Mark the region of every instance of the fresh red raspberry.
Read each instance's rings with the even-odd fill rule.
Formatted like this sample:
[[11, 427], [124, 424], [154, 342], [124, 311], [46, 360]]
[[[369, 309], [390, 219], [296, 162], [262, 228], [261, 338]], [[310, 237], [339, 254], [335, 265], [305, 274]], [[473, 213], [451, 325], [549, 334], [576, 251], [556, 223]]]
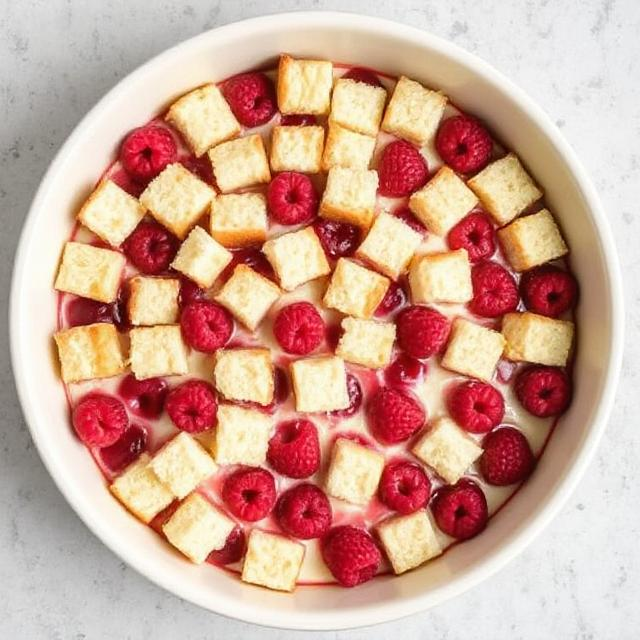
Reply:
[[103, 303], [82, 297], [78, 297], [71, 300], [66, 307], [66, 323], [68, 327], [73, 327], [97, 323], [114, 323], [114, 308], [113, 304]]
[[555, 318], [572, 308], [575, 304], [577, 296], [577, 283], [572, 273], [550, 265], [546, 265], [527, 272], [523, 275], [520, 284], [521, 294], [526, 307], [532, 312]]
[[297, 479], [307, 478], [316, 472], [320, 465], [320, 448], [317, 430], [314, 424], [309, 420], [302, 418], [279, 423], [274, 434], [269, 441], [267, 453], [267, 460], [274, 470], [285, 476]]
[[180, 288], [178, 301], [180, 309], [183, 309], [193, 302], [200, 301], [204, 298], [204, 290], [199, 287], [196, 283], [185, 277], [180, 278]]
[[134, 130], [128, 134], [121, 145], [119, 158], [125, 170], [132, 179], [139, 182], [146, 183], [155, 177], [169, 164], [175, 161], [177, 156], [177, 145], [170, 131], [163, 127], [151, 124]]
[[419, 360], [405, 354], [401, 354], [385, 369], [385, 381], [389, 386], [401, 389], [414, 384], [425, 376], [427, 369], [427, 365]]
[[164, 409], [165, 398], [168, 392], [168, 386], [165, 380], [161, 378], [150, 378], [143, 380], [137, 380], [131, 373], [123, 378], [118, 387], [118, 392], [125, 402], [131, 412], [136, 415], [150, 419], [154, 419], [159, 417]]
[[112, 445], [100, 449], [100, 457], [103, 464], [113, 473], [117, 473], [123, 470], [138, 459], [141, 454], [147, 449], [147, 430], [141, 425], [134, 424], [125, 430], [121, 437]]
[[129, 426], [129, 421], [124, 404], [117, 398], [109, 395], [98, 393], [90, 393], [82, 398], [76, 405], [72, 413], [72, 423], [78, 436], [89, 447], [105, 447], [115, 444]]
[[477, 381], [467, 381], [459, 384], [452, 390], [447, 399], [448, 410], [454, 420], [465, 430], [472, 433], [486, 433], [500, 423], [504, 416], [504, 400], [502, 394], [496, 388], [489, 384]]
[[207, 562], [219, 566], [223, 566], [240, 561], [244, 555], [246, 550], [246, 537], [242, 528], [237, 525], [228, 536], [224, 545], [221, 549], [212, 551], [207, 558]]
[[412, 462], [403, 460], [390, 463], [386, 465], [381, 476], [378, 490], [380, 499], [386, 506], [404, 515], [412, 513], [426, 505], [431, 493], [431, 482], [421, 466]]
[[274, 320], [273, 333], [279, 345], [288, 353], [298, 355], [305, 355], [311, 353], [321, 344], [325, 337], [325, 323], [314, 305], [308, 302], [296, 302], [281, 309]]
[[433, 309], [423, 306], [416, 305], [404, 309], [398, 316], [396, 320], [399, 346], [409, 355], [420, 359], [428, 358], [440, 352], [446, 343], [450, 329], [450, 322], [444, 315]]
[[290, 114], [288, 115], [283, 115], [280, 122], [280, 126], [312, 126], [317, 124], [317, 120], [315, 116], [310, 114]]
[[566, 372], [559, 368], [547, 366], [531, 366], [522, 370], [517, 376], [515, 383], [516, 396], [524, 408], [532, 415], [543, 418], [558, 415], [565, 411], [571, 401], [572, 387], [571, 382]]
[[222, 492], [223, 499], [233, 515], [246, 521], [252, 522], [257, 521], [265, 517], [271, 512], [276, 500], [276, 489], [273, 475], [267, 470], [257, 467], [244, 467], [234, 472], [225, 479]]
[[377, 572], [381, 562], [381, 554], [373, 538], [365, 529], [350, 525], [345, 525], [332, 528], [322, 541], [321, 549], [323, 560], [336, 580], [344, 587], [353, 587], [372, 579]]
[[344, 79], [348, 79], [367, 84], [376, 87], [381, 87], [383, 86], [378, 77], [374, 72], [366, 68], [360, 67], [353, 67], [341, 77]]
[[464, 115], [459, 115], [444, 120], [440, 126], [436, 138], [436, 148], [443, 161], [453, 169], [458, 172], [467, 174], [476, 172], [485, 167], [491, 156], [493, 145], [492, 139], [486, 129], [474, 118]]
[[283, 493], [278, 500], [275, 511], [277, 520], [283, 531], [289, 535], [301, 539], [309, 539], [318, 538], [326, 534], [332, 523], [332, 511], [330, 503], [326, 495], [318, 486], [308, 483], [303, 483], [295, 486]]
[[387, 444], [392, 444], [405, 441], [415, 433], [424, 425], [426, 418], [425, 410], [417, 400], [395, 389], [382, 387], [376, 392], [370, 402], [368, 407], [369, 423], [372, 433], [378, 440]]
[[180, 318], [180, 323], [182, 334], [186, 342], [195, 350], [207, 353], [212, 353], [226, 344], [232, 336], [234, 326], [232, 318], [224, 308], [213, 302], [203, 300], [193, 302], [183, 309]]
[[403, 140], [397, 140], [388, 144], [383, 150], [378, 164], [379, 184], [379, 193], [384, 196], [397, 197], [407, 196], [425, 185], [428, 179], [428, 167], [426, 161], [419, 151], [411, 144]]
[[529, 476], [535, 464], [535, 458], [526, 437], [517, 429], [510, 427], [502, 427], [491, 432], [484, 439], [482, 444], [483, 452], [479, 460], [479, 464], [482, 475], [487, 483], [496, 486], [505, 486], [521, 482]]
[[142, 221], [122, 245], [125, 254], [132, 264], [144, 274], [151, 275], [158, 274], [168, 269], [176, 254], [179, 247], [178, 239], [158, 223], [149, 221]]
[[519, 298], [518, 288], [514, 278], [506, 269], [497, 263], [489, 262], [483, 262], [472, 267], [471, 275], [473, 291], [473, 298], [469, 303], [470, 310], [477, 315], [484, 317], [498, 317], [515, 310], [518, 306]]
[[310, 178], [303, 174], [295, 172], [283, 172], [274, 177], [267, 188], [267, 203], [269, 214], [274, 221], [284, 225], [294, 225], [309, 221], [317, 214], [318, 204], [318, 195]]
[[211, 385], [203, 380], [189, 380], [172, 389], [167, 396], [165, 406], [167, 413], [177, 428], [188, 433], [198, 433], [210, 429], [214, 426], [217, 413], [217, 402], [214, 389]]
[[252, 72], [239, 75], [226, 81], [221, 89], [231, 109], [238, 120], [243, 126], [251, 128], [265, 124], [273, 117], [277, 109], [275, 91], [272, 81], [264, 74], [259, 72]]
[[327, 256], [335, 259], [348, 256], [353, 254], [360, 242], [360, 230], [357, 226], [342, 222], [325, 219], [319, 219], [313, 225], [316, 233]]
[[425, 237], [427, 230], [423, 224], [419, 221], [408, 206], [404, 205], [393, 211], [393, 215], [404, 222], [415, 231]]
[[452, 486], [445, 486], [437, 491], [432, 502], [432, 510], [438, 527], [446, 534], [460, 540], [468, 539], [480, 533], [485, 528], [488, 518], [488, 508], [484, 493], [476, 483], [467, 479], [462, 479]]
[[495, 233], [492, 225], [489, 219], [483, 213], [471, 213], [454, 226], [449, 232], [447, 238], [449, 249], [456, 250], [462, 248], [466, 250], [470, 260], [473, 264], [489, 258], [494, 254], [496, 246], [495, 241]]
[[334, 417], [345, 418], [353, 416], [361, 407], [363, 398], [363, 394], [361, 386], [357, 378], [352, 373], [347, 373], [346, 379], [349, 402], [349, 406], [344, 409], [336, 410], [329, 412], [329, 415]]
[[407, 295], [402, 286], [397, 283], [392, 281], [389, 286], [382, 300], [376, 309], [374, 315], [377, 317], [383, 317], [388, 315], [407, 302]]

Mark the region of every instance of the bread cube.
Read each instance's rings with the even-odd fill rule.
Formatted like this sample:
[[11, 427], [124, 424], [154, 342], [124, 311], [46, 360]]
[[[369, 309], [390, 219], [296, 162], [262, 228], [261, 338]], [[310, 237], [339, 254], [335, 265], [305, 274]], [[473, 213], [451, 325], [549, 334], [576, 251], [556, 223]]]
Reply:
[[368, 229], [372, 221], [375, 209], [378, 184], [378, 173], [374, 170], [339, 167], [333, 167], [328, 172], [327, 181], [320, 205], [320, 215], [325, 218], [349, 223], [363, 228]]
[[303, 412], [322, 412], [345, 409], [349, 406], [349, 399], [345, 366], [341, 357], [325, 356], [295, 360], [290, 366], [292, 382], [296, 404], [296, 411]]
[[294, 171], [305, 173], [318, 173], [321, 169], [321, 163], [324, 144], [324, 128], [320, 126], [277, 126], [273, 129], [271, 142], [270, 161], [271, 168], [273, 172]]
[[167, 114], [166, 119], [180, 131], [195, 155], [200, 156], [213, 146], [238, 135], [242, 129], [236, 119], [218, 87], [213, 84], [208, 84], [192, 91], [183, 96], [173, 103]]
[[333, 167], [355, 168], [364, 170], [368, 169], [373, 155], [376, 143], [376, 138], [351, 131], [337, 124], [330, 124], [326, 143], [322, 159], [322, 169], [327, 172]]
[[290, 291], [304, 283], [330, 273], [331, 269], [321, 244], [313, 228], [309, 226], [303, 229], [285, 234], [266, 242], [262, 249], [277, 274], [280, 285], [285, 291]]
[[322, 60], [296, 60], [287, 55], [282, 55], [279, 62], [277, 86], [277, 94], [278, 108], [282, 114], [304, 114], [325, 115], [329, 112], [331, 91], [333, 82], [333, 68], [331, 62]]
[[177, 322], [179, 314], [178, 299], [180, 288], [180, 281], [176, 279], [153, 277], [135, 276], [129, 280], [128, 314], [130, 323], [135, 326], [144, 325], [148, 326], [166, 324], [173, 324]]
[[266, 238], [268, 224], [266, 202], [264, 195], [256, 193], [243, 193], [221, 195], [214, 199], [211, 209], [210, 222], [210, 232], [214, 239], [225, 247], [242, 247], [255, 244], [261, 244]]
[[391, 282], [387, 278], [352, 261], [345, 258], [340, 258], [337, 263], [326, 292], [323, 299], [325, 306], [335, 309], [345, 314], [364, 319], [371, 318], [384, 296]]
[[125, 369], [125, 359], [117, 332], [113, 324], [103, 323], [97, 323], [89, 325], [75, 327], [58, 332], [53, 336], [57, 345], [61, 369], [62, 380], [66, 383], [78, 382], [84, 380], [110, 377], [122, 373]]
[[377, 532], [395, 573], [400, 574], [419, 566], [425, 562], [441, 554], [442, 550], [429, 517], [423, 508], [411, 514], [393, 517], [385, 520], [377, 526]]
[[380, 368], [385, 366], [389, 363], [396, 334], [396, 328], [394, 322], [379, 322], [348, 317], [343, 319], [341, 324], [343, 332], [336, 350], [336, 355], [349, 362], [372, 368]]
[[215, 431], [213, 447], [215, 459], [218, 464], [240, 464], [258, 466], [264, 463], [273, 424], [270, 415], [255, 409], [250, 409], [232, 405], [223, 404], [219, 406], [217, 414], [217, 426]]
[[491, 215], [498, 225], [502, 226], [506, 224], [542, 197], [543, 193], [524, 169], [519, 160], [512, 152], [504, 157], [492, 163], [468, 181], [468, 185], [478, 196], [483, 206]]
[[203, 215], [209, 212], [210, 206], [215, 194], [214, 189], [189, 171], [180, 163], [169, 164], [156, 178], [151, 181], [140, 197], [140, 201], [150, 212], [155, 219], [177, 236], [181, 240], [185, 238], [190, 230]]
[[217, 302], [226, 308], [241, 322], [252, 331], [256, 329], [270, 308], [281, 295], [281, 289], [271, 281], [244, 264], [239, 264], [234, 270], [232, 275], [222, 288], [215, 298]]
[[326, 481], [326, 490], [329, 495], [353, 504], [362, 505], [367, 504], [376, 492], [384, 464], [384, 457], [381, 453], [346, 438], [338, 438], [333, 445], [330, 464]]
[[449, 484], [454, 484], [464, 475], [466, 471], [481, 455], [483, 451], [481, 447], [448, 417], [441, 417], [434, 421], [431, 427], [421, 436], [412, 449], [413, 454], [430, 467]]
[[381, 212], [376, 218], [365, 239], [356, 252], [357, 257], [371, 264], [380, 272], [393, 279], [397, 279], [406, 269], [412, 257], [422, 240], [421, 235], [400, 219], [385, 212]]
[[130, 364], [132, 372], [137, 380], [141, 380], [157, 376], [182, 375], [188, 373], [187, 349], [182, 337], [179, 325], [163, 325], [150, 327], [141, 327], [130, 330]]
[[117, 297], [123, 268], [125, 264], [125, 257], [118, 252], [96, 247], [86, 244], [70, 241], [65, 244], [61, 262], [54, 286], [57, 290], [106, 303], [113, 302]]
[[258, 133], [221, 143], [208, 151], [217, 185], [221, 192], [225, 193], [254, 185], [268, 183], [271, 178], [266, 153], [262, 139]]
[[241, 578], [245, 582], [266, 587], [270, 589], [282, 591], [293, 591], [301, 568], [305, 553], [305, 546], [284, 536], [264, 531], [255, 528], [250, 532]]
[[212, 551], [220, 549], [224, 546], [228, 537], [235, 527], [235, 522], [213, 505], [203, 496], [197, 493], [193, 493], [184, 501], [162, 527], [163, 532], [169, 542], [193, 562], [198, 564], [204, 562]]
[[131, 465], [111, 484], [110, 489], [117, 499], [132, 513], [143, 522], [148, 523], [174, 500], [172, 492], [158, 478], [150, 465], [150, 458], [148, 454], [144, 453]]
[[361, 134], [375, 137], [378, 133], [388, 92], [382, 87], [377, 87], [353, 80], [341, 78], [335, 82], [331, 104], [331, 111], [329, 115], [329, 122]]
[[104, 241], [113, 246], [118, 246], [131, 234], [145, 214], [145, 208], [133, 197], [109, 179], [104, 179], [96, 188], [86, 201], [80, 210], [77, 217], [79, 221]]
[[569, 321], [558, 320], [529, 312], [509, 313], [503, 317], [502, 326], [502, 334], [506, 342], [504, 352], [505, 357], [514, 361], [523, 361], [552, 366], [565, 366], [567, 362], [572, 345], [574, 333], [574, 324]]
[[455, 173], [448, 166], [443, 166], [436, 174], [423, 188], [411, 195], [409, 202], [409, 208], [428, 230], [440, 236], [444, 236], [477, 205], [478, 201], [476, 196]]
[[471, 277], [471, 268], [466, 249], [459, 249], [454, 251], [417, 256], [412, 262], [409, 273], [409, 282], [412, 301], [416, 303], [444, 302], [451, 303], [463, 303], [473, 299], [473, 291]]
[[246, 401], [256, 402], [261, 405], [268, 405], [273, 400], [274, 386], [274, 374], [270, 351], [266, 349], [219, 349], [215, 354], [214, 380], [217, 389], [227, 400]]
[[402, 75], [396, 85], [382, 121], [382, 129], [398, 137], [403, 138], [419, 146], [423, 146], [432, 140], [436, 132], [448, 99], [440, 93], [426, 88], [417, 82]]
[[546, 208], [537, 213], [519, 218], [497, 232], [499, 241], [509, 263], [517, 271], [524, 271], [567, 254], [568, 249], [551, 213]]

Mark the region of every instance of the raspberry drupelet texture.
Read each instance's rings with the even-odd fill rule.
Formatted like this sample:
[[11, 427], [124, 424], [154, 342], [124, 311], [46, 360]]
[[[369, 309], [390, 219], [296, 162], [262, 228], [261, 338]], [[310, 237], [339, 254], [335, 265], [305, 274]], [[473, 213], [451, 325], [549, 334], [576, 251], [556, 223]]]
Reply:
[[143, 380], [137, 380], [131, 373], [122, 379], [119, 385], [118, 390], [119, 395], [123, 398], [127, 406], [132, 413], [141, 417], [152, 419], [158, 418], [162, 413], [164, 409], [165, 399], [168, 392], [168, 386], [165, 380], [161, 378], [150, 378]]
[[314, 229], [327, 256], [334, 259], [345, 257], [352, 255], [355, 251], [360, 242], [360, 237], [361, 233], [359, 227], [347, 223], [324, 219], [319, 219], [314, 224]]
[[305, 355], [311, 353], [321, 344], [325, 337], [325, 323], [316, 308], [310, 302], [297, 302], [284, 307], [278, 312], [273, 325], [274, 336], [281, 347], [288, 353], [298, 355]]
[[212, 302], [203, 300], [192, 302], [184, 308], [180, 316], [180, 323], [182, 334], [186, 342], [194, 349], [206, 353], [212, 353], [226, 344], [233, 334], [234, 324], [230, 314], [221, 306]]
[[533, 365], [523, 369], [518, 373], [515, 383], [516, 396], [524, 408], [532, 415], [543, 418], [558, 415], [564, 412], [570, 403], [572, 391], [570, 378], [563, 369], [557, 367]]
[[518, 288], [514, 278], [505, 268], [495, 262], [484, 262], [473, 266], [471, 273], [473, 292], [473, 298], [469, 304], [470, 310], [477, 315], [484, 317], [498, 317], [515, 310], [518, 306], [519, 298]]
[[303, 483], [295, 486], [283, 493], [279, 498], [276, 506], [275, 513], [278, 523], [285, 533], [300, 539], [310, 539], [322, 537], [329, 530], [332, 520], [332, 511], [330, 503], [324, 492], [316, 485], [309, 483]]
[[575, 307], [578, 289], [576, 280], [571, 273], [551, 265], [545, 265], [526, 272], [523, 276], [520, 283], [520, 290], [525, 306], [531, 311], [543, 315], [555, 318]]
[[281, 173], [274, 177], [267, 189], [267, 203], [269, 215], [274, 221], [283, 225], [297, 225], [311, 220], [317, 213], [319, 200], [317, 192], [310, 178], [303, 174], [289, 171]]
[[432, 502], [432, 509], [437, 526], [446, 534], [460, 540], [469, 539], [480, 533], [486, 526], [488, 518], [488, 509], [485, 496], [481, 488], [474, 481], [463, 479], [454, 485], [444, 486], [437, 491]]
[[491, 432], [485, 437], [482, 445], [484, 450], [479, 462], [481, 473], [486, 482], [495, 486], [505, 486], [521, 482], [529, 476], [535, 466], [535, 459], [530, 446], [525, 436], [519, 431], [512, 427], [502, 427]]
[[434, 309], [419, 305], [415, 305], [402, 310], [396, 319], [398, 343], [401, 349], [410, 356], [420, 359], [428, 358], [440, 352], [445, 345], [450, 331], [450, 324], [448, 319], [442, 314]]
[[121, 164], [129, 176], [135, 181], [141, 183], [146, 183], [157, 176], [167, 165], [175, 161], [177, 157], [177, 146], [173, 136], [169, 130], [164, 127], [151, 124], [134, 130], [128, 134], [121, 145], [119, 157]]
[[100, 393], [91, 393], [81, 398], [72, 411], [72, 423], [76, 432], [81, 440], [89, 447], [104, 447], [115, 444], [129, 426], [129, 421], [124, 404], [116, 397]]
[[475, 263], [488, 259], [495, 253], [496, 245], [494, 228], [487, 216], [482, 213], [474, 212], [464, 218], [449, 231], [447, 238], [449, 249], [456, 250], [461, 248], [466, 249], [470, 262]]
[[444, 120], [440, 126], [436, 138], [436, 148], [443, 161], [453, 169], [458, 172], [465, 174], [475, 173], [486, 166], [491, 156], [493, 145], [492, 139], [486, 129], [474, 118], [464, 115], [458, 115]]
[[450, 392], [447, 398], [447, 407], [453, 419], [465, 430], [472, 433], [486, 433], [499, 424], [504, 416], [504, 399], [499, 390], [489, 384], [477, 381], [468, 381], [456, 385]]
[[269, 441], [267, 453], [267, 460], [274, 470], [285, 476], [297, 479], [302, 479], [311, 476], [320, 468], [320, 448], [317, 430], [315, 426], [309, 419], [297, 419], [280, 423], [276, 428], [275, 432]]
[[265, 469], [257, 467], [244, 467], [234, 472], [225, 479], [222, 494], [223, 500], [233, 515], [245, 521], [254, 522], [262, 519], [270, 513], [275, 503], [276, 497], [276, 489], [273, 475]]
[[387, 145], [382, 152], [378, 165], [379, 185], [379, 193], [384, 196], [395, 197], [403, 197], [409, 195], [426, 184], [429, 173], [427, 163], [419, 150], [409, 143], [402, 140], [395, 140]]
[[213, 386], [203, 380], [190, 380], [172, 389], [167, 396], [165, 406], [168, 415], [177, 428], [188, 433], [198, 433], [210, 429], [214, 426], [218, 406]]
[[403, 460], [390, 463], [385, 466], [380, 480], [378, 492], [380, 499], [385, 505], [401, 514], [406, 515], [412, 513], [426, 505], [431, 494], [431, 482], [421, 466], [407, 460]]
[[123, 250], [128, 259], [138, 270], [147, 275], [156, 275], [168, 269], [176, 254], [179, 247], [179, 240], [160, 224], [150, 221], [142, 221], [123, 244]]
[[259, 72], [243, 73], [234, 77], [225, 82], [222, 88], [223, 93], [237, 119], [243, 126], [251, 128], [265, 124], [274, 116], [277, 111], [275, 89], [272, 82], [265, 74]]
[[379, 441], [389, 444], [393, 444], [405, 441], [415, 433], [424, 425], [426, 418], [426, 413], [419, 401], [412, 397], [395, 389], [381, 388], [374, 395], [369, 404], [368, 411], [369, 425], [373, 434]]

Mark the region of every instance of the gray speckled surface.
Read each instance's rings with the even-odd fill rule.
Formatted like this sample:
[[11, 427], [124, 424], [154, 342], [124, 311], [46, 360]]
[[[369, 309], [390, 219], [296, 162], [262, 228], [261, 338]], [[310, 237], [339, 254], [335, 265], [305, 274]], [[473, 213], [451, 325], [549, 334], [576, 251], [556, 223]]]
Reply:
[[[0, 292], [4, 320], [13, 254], [22, 223], [37, 184], [59, 145], [86, 111], [107, 89], [146, 59], [169, 46], [206, 29], [245, 17], [291, 9], [322, 8], [367, 12], [423, 27], [480, 55], [516, 81], [553, 116], [590, 171], [607, 207], [620, 252], [626, 288], [628, 340], [618, 401], [596, 459], [561, 514], [523, 555], [478, 588], [432, 611], [402, 621], [403, 637], [464, 638], [637, 638], [640, 624], [640, 497], [638, 416], [640, 412], [640, 260], [637, 246], [640, 239], [640, 151], [640, 3], [636, 0], [493, 1], [398, 0], [394, 2], [297, 0], [261, 1], [170, 0], [93, 2], [1, 0], [0, 5], [0, 265]], [[15, 396], [8, 359], [8, 336], [3, 326], [0, 345], [0, 631], [2, 638], [207, 638], [233, 634], [270, 639], [299, 637], [303, 634], [260, 629], [212, 615], [165, 593], [125, 566], [83, 526], [51, 482], [32, 445]], [[396, 632], [389, 624], [369, 629], [328, 635], [337, 638], [385, 638]]]

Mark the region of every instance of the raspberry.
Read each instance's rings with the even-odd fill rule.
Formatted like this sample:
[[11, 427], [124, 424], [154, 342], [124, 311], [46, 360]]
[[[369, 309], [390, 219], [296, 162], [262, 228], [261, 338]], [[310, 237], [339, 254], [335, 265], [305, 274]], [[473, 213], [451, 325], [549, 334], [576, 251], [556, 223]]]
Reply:
[[258, 273], [271, 280], [275, 280], [275, 275], [272, 267], [266, 257], [259, 248], [251, 247], [240, 249], [236, 249], [232, 250], [232, 260], [222, 273], [219, 279], [224, 282], [231, 276], [236, 266], [240, 264], [244, 264], [248, 266]]
[[432, 510], [438, 527], [446, 534], [460, 540], [468, 539], [480, 533], [485, 528], [488, 518], [488, 508], [484, 493], [476, 483], [467, 479], [463, 479], [453, 486], [445, 486], [437, 491], [432, 502]]
[[193, 302], [183, 309], [180, 318], [180, 323], [182, 334], [186, 342], [195, 350], [207, 353], [212, 353], [226, 344], [232, 336], [234, 326], [232, 318], [224, 308], [213, 302], [203, 300]]
[[153, 420], [161, 415], [164, 408], [165, 399], [168, 392], [168, 386], [165, 380], [161, 378], [150, 378], [143, 380], [137, 380], [131, 373], [123, 378], [119, 385], [118, 392], [125, 402], [131, 412], [136, 415]]
[[196, 284], [191, 280], [185, 277], [180, 279], [180, 288], [178, 302], [181, 310], [193, 302], [200, 301], [204, 298], [204, 291]]
[[374, 577], [381, 563], [381, 554], [373, 538], [365, 529], [349, 525], [345, 525], [332, 528], [322, 541], [321, 549], [323, 560], [335, 578], [342, 586], [351, 587], [364, 583]]
[[317, 120], [314, 115], [306, 114], [291, 114], [287, 115], [283, 115], [281, 118], [280, 125], [283, 126], [311, 126], [317, 124]]
[[407, 461], [397, 461], [386, 465], [381, 476], [379, 487], [379, 496], [381, 501], [391, 509], [405, 515], [412, 513], [426, 505], [431, 493], [431, 483], [425, 472], [418, 464]]
[[314, 424], [309, 420], [303, 418], [279, 423], [275, 432], [269, 441], [267, 459], [272, 468], [284, 476], [298, 479], [307, 478], [317, 471], [320, 465], [320, 448], [317, 430]]
[[212, 165], [209, 158], [206, 154], [200, 157], [188, 156], [180, 160], [180, 163], [189, 171], [208, 184], [212, 185], [214, 179]]
[[407, 300], [407, 295], [404, 289], [398, 284], [392, 281], [389, 286], [382, 300], [375, 311], [375, 316], [380, 317], [387, 316], [399, 307], [405, 304]]
[[97, 323], [114, 323], [114, 308], [113, 304], [103, 303], [82, 297], [78, 297], [71, 300], [66, 307], [66, 322], [67, 326], [72, 327]]
[[486, 482], [495, 486], [505, 486], [521, 482], [530, 475], [535, 464], [535, 459], [526, 437], [517, 429], [510, 427], [502, 427], [491, 432], [484, 439], [482, 446], [484, 450], [479, 461], [480, 470]]
[[218, 566], [223, 566], [237, 562], [244, 556], [246, 549], [246, 537], [242, 528], [238, 526], [234, 528], [228, 536], [224, 545], [221, 549], [212, 551], [207, 558], [207, 562], [211, 563]]
[[485, 167], [491, 156], [493, 145], [492, 139], [486, 129], [474, 118], [464, 115], [459, 115], [444, 120], [440, 126], [436, 138], [436, 148], [443, 161], [458, 173], [474, 173]]
[[314, 223], [314, 229], [320, 241], [327, 256], [335, 259], [352, 255], [360, 242], [360, 230], [357, 226], [346, 223], [324, 219], [320, 219]]
[[100, 457], [103, 464], [113, 473], [117, 473], [123, 470], [135, 461], [147, 448], [147, 431], [143, 426], [134, 424], [129, 427], [115, 443], [100, 450]]
[[329, 529], [332, 521], [332, 511], [330, 503], [324, 492], [318, 486], [308, 483], [303, 483], [293, 487], [282, 494], [278, 500], [275, 511], [277, 520], [283, 531], [289, 535], [302, 539], [310, 539], [322, 537]]
[[92, 447], [104, 447], [112, 445], [120, 438], [129, 425], [129, 420], [123, 403], [115, 397], [99, 393], [90, 393], [82, 398], [76, 405], [72, 413], [72, 423], [77, 434], [86, 445]]
[[358, 380], [353, 374], [347, 373], [347, 388], [349, 399], [349, 406], [344, 409], [336, 410], [329, 412], [329, 415], [336, 417], [344, 418], [353, 416], [360, 408], [362, 404], [363, 396], [362, 389]]
[[308, 221], [316, 215], [318, 207], [318, 195], [310, 178], [303, 174], [295, 172], [283, 172], [274, 177], [267, 188], [267, 204], [269, 213], [273, 220], [284, 225], [295, 225]]
[[426, 184], [428, 177], [428, 167], [426, 161], [419, 151], [408, 142], [401, 140], [396, 140], [387, 145], [382, 152], [378, 165], [379, 183], [379, 193], [384, 196], [397, 197], [407, 196]]
[[348, 79], [367, 84], [376, 87], [381, 87], [383, 86], [378, 77], [374, 72], [362, 67], [353, 67], [341, 77], [344, 79]]
[[437, 311], [423, 306], [410, 306], [402, 311], [396, 319], [399, 346], [408, 354], [419, 359], [427, 358], [441, 351], [447, 340], [450, 329], [449, 319]]
[[534, 416], [544, 418], [560, 414], [565, 411], [570, 402], [572, 392], [570, 379], [562, 369], [548, 366], [530, 366], [519, 373], [515, 382], [515, 390], [517, 398], [525, 409]]
[[264, 73], [254, 72], [239, 75], [226, 81], [223, 86], [223, 93], [231, 109], [238, 120], [244, 127], [255, 127], [267, 123], [277, 112], [275, 90], [272, 82]]
[[123, 244], [124, 253], [135, 267], [144, 274], [153, 275], [160, 273], [168, 269], [176, 254], [179, 246], [179, 240], [158, 223], [143, 221], [136, 228]]
[[234, 516], [250, 522], [257, 521], [267, 516], [273, 508], [276, 498], [276, 490], [274, 478], [270, 472], [258, 467], [246, 467], [238, 470], [228, 476], [225, 480], [222, 492], [223, 499]]
[[518, 288], [514, 278], [507, 270], [497, 263], [489, 262], [483, 262], [472, 267], [471, 275], [473, 290], [473, 298], [469, 303], [470, 310], [477, 315], [484, 317], [497, 317], [513, 311], [517, 308], [519, 300]]
[[176, 427], [181, 430], [190, 433], [198, 433], [213, 427], [217, 413], [217, 403], [213, 387], [208, 383], [202, 380], [190, 380], [172, 389], [168, 394], [165, 405], [167, 413]]
[[374, 436], [380, 441], [389, 444], [405, 441], [423, 426], [426, 416], [424, 409], [417, 400], [397, 390], [388, 388], [380, 388], [373, 397], [368, 407], [369, 423]]
[[387, 368], [385, 372], [385, 380], [388, 385], [392, 387], [401, 388], [414, 384], [419, 380], [423, 378], [427, 370], [427, 365], [419, 360], [405, 354], [400, 354]]
[[404, 205], [393, 211], [393, 215], [401, 220], [418, 233], [425, 236], [428, 230], [424, 226], [415, 216], [408, 206]]
[[134, 130], [128, 134], [121, 145], [119, 158], [126, 172], [133, 180], [144, 183], [149, 181], [155, 177], [169, 164], [175, 161], [177, 156], [177, 148], [176, 143], [170, 131], [163, 127], [151, 124]]
[[463, 248], [467, 251], [469, 259], [472, 263], [479, 262], [489, 258], [495, 253], [495, 235], [493, 227], [489, 219], [483, 213], [471, 213], [454, 226], [448, 233], [447, 240], [449, 248], [453, 250]]
[[475, 381], [469, 381], [458, 384], [447, 397], [447, 407], [453, 419], [465, 430], [472, 433], [486, 433], [499, 424], [504, 416], [504, 400], [501, 393], [494, 387], [486, 383]]
[[284, 307], [278, 312], [273, 325], [274, 336], [279, 344], [288, 354], [305, 355], [310, 353], [320, 345], [325, 336], [325, 323], [316, 308], [309, 302], [297, 302]]
[[524, 273], [520, 283], [520, 289], [523, 300], [527, 309], [539, 314], [556, 318], [575, 306], [577, 294], [577, 283], [572, 274], [566, 271], [550, 265], [547, 265]]

